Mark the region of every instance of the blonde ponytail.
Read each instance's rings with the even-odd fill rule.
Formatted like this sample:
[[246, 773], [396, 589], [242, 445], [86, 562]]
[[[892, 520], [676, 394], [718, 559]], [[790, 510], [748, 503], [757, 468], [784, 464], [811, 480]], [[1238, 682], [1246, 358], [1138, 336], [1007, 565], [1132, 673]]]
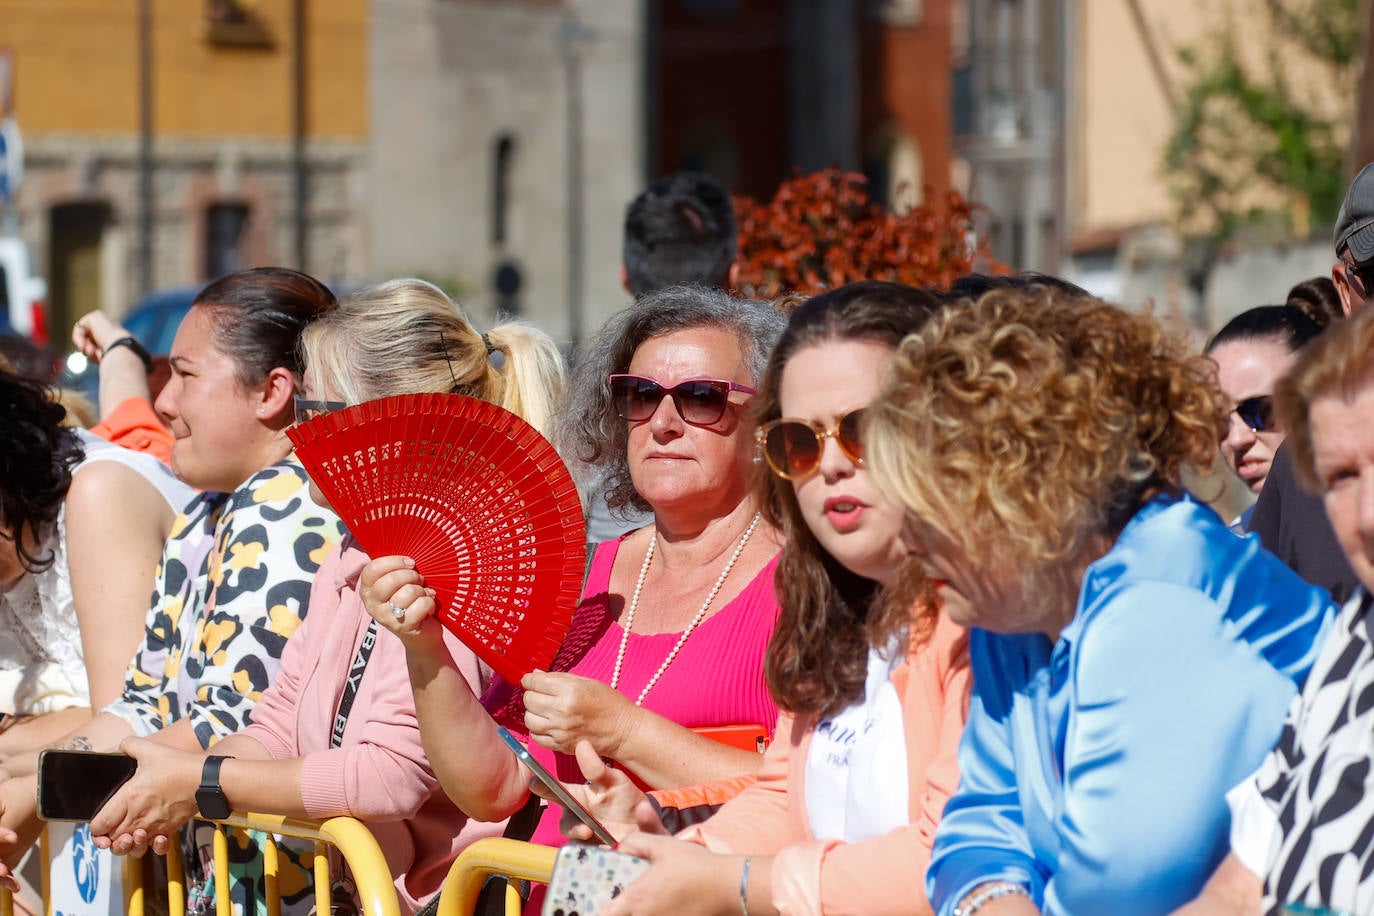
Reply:
[[522, 417], [547, 437], [550, 432], [554, 406], [564, 389], [564, 362], [555, 342], [543, 332], [526, 324], [506, 323], [482, 336], [449, 297], [433, 285], [417, 279], [393, 280], [357, 291], [330, 313], [307, 327], [302, 343], [306, 366], [317, 396], [325, 393], [351, 404], [397, 394], [435, 392], [453, 392], [489, 401]]
[[494, 350], [504, 356], [503, 365], [498, 369], [493, 365], [491, 371], [499, 374], [503, 381], [500, 396], [493, 401], [525, 419], [547, 438], [551, 437], [555, 409], [566, 387], [566, 372], [562, 355], [554, 341], [543, 331], [522, 322], [506, 322], [494, 328], [484, 336]]

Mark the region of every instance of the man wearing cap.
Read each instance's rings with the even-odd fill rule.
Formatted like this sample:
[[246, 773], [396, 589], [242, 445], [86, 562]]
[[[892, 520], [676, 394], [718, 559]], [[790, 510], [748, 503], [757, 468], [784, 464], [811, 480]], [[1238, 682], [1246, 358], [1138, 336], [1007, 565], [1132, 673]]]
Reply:
[[[1259, 534], [1262, 544], [1308, 581], [1327, 588], [1337, 602], [1343, 603], [1359, 582], [1340, 548], [1320, 496], [1302, 487], [1297, 480], [1288, 446], [1279, 447], [1252, 517], [1249, 530]], [[1374, 162], [1364, 167], [1350, 185], [1337, 216], [1333, 240], [1337, 260], [1332, 269], [1332, 278], [1347, 316], [1374, 297]]]
[[1351, 184], [1337, 216], [1334, 239], [1337, 261], [1332, 270], [1332, 277], [1347, 316], [1367, 302], [1374, 293], [1374, 162], [1363, 168]]

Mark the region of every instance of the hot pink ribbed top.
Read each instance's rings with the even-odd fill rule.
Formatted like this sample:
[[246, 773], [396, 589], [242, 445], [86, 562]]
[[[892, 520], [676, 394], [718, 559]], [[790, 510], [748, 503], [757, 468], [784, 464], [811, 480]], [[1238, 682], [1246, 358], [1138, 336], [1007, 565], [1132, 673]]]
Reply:
[[[643, 707], [686, 727], [763, 724], [771, 733], [779, 713], [768, 692], [763, 675], [764, 655], [779, 612], [774, 583], [776, 555], [731, 601], [703, 622], [693, 633], [644, 700]], [[621, 539], [602, 543], [596, 550], [573, 629], [579, 630], [593, 620], [598, 636], [588, 651], [568, 669], [572, 673], [610, 683], [623, 630], [610, 616], [609, 579]], [[648, 635], [630, 633], [617, 690], [632, 699], [638, 696], [680, 638], [681, 632]], [[530, 743], [531, 753], [566, 783], [585, 781], [574, 758]], [[565, 841], [557, 827], [562, 808], [550, 804], [534, 835], [534, 842], [561, 847]], [[721, 591], [727, 596], [739, 589], [739, 582], [728, 578]]]

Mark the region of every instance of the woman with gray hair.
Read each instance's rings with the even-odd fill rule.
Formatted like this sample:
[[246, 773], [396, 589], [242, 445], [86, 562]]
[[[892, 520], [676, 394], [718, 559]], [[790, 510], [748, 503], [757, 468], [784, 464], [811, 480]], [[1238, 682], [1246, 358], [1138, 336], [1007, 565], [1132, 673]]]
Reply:
[[[567, 404], [557, 423], [556, 440], [570, 462], [606, 481], [610, 506], [648, 508], [654, 522], [597, 548], [572, 630], [550, 672], [535, 672], [478, 702], [444, 650], [434, 602], [416, 571], [393, 558], [375, 560], [362, 576], [362, 594], [373, 617], [405, 641], [420, 724], [430, 762], [452, 800], [472, 818], [499, 821], [522, 807], [529, 797], [529, 774], [496, 734], [498, 721], [526, 736], [532, 753], [564, 782], [584, 782], [574, 750], [580, 740], [654, 789], [718, 780], [757, 769], [759, 754], [712, 740], [697, 732], [738, 725], [772, 728], [778, 714], [764, 684], [763, 659], [778, 610], [772, 578], [781, 541], [776, 531], [761, 520], [749, 486], [755, 442], [747, 408], [784, 321], [769, 305], [692, 286], [654, 292], [609, 320], [575, 366]], [[550, 805], [533, 837], [538, 842], [561, 846], [558, 807]], [[399, 624], [390, 605], [406, 609]]]

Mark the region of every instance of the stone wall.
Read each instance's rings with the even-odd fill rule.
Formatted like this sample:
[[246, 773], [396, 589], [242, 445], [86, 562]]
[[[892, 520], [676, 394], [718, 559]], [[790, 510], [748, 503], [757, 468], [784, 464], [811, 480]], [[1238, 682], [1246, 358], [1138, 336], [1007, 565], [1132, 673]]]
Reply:
[[[153, 288], [193, 285], [213, 278], [205, 276], [206, 208], [215, 203], [242, 204], [249, 210], [239, 249], [240, 266], [295, 263], [294, 179], [290, 144], [270, 139], [159, 139], [155, 146]], [[54, 304], [67, 314], [53, 314], [55, 326], [70, 321], [92, 307], [121, 315], [140, 294], [140, 193], [137, 138], [46, 135], [26, 143], [26, 178], [15, 202], [21, 234], [29, 244], [37, 267], [53, 287], [52, 215], [55, 207], [72, 204], [104, 205], [105, 215], [99, 238], [99, 299]], [[308, 146], [308, 271], [335, 285], [355, 284], [371, 278], [364, 203], [366, 145], [357, 141], [312, 141]]]
[[[618, 280], [623, 209], [644, 183], [642, 0], [603, 0], [563, 3], [436, 3], [431, 0], [373, 0], [371, 97], [370, 246], [373, 265], [380, 275], [422, 274], [456, 291], [478, 325], [490, 324], [502, 308], [518, 305], [519, 313], [565, 342], [593, 333], [607, 317], [629, 301]], [[576, 177], [583, 205], [581, 224], [574, 229], [569, 220], [569, 72], [580, 71], [581, 169]], [[505, 235], [496, 232], [498, 145], [509, 143], [504, 182]], [[495, 286], [500, 267], [513, 268], [521, 280], [517, 295], [503, 298]], [[578, 299], [570, 291], [570, 257], [579, 260], [581, 317], [571, 315]]]

